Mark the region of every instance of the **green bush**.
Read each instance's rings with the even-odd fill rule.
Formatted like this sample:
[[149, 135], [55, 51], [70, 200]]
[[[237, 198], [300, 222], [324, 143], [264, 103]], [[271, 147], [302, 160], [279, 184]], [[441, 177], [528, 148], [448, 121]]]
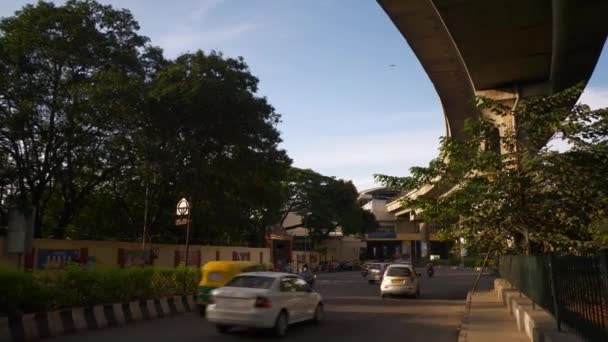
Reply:
[[52, 291], [37, 281], [35, 277], [30, 273], [26, 273], [13, 271], [0, 270], [0, 314], [6, 315], [10, 315], [22, 312], [30, 312], [48, 309], [52, 302]]
[[41, 271], [33, 273], [26, 273], [0, 270], [0, 313], [9, 314], [46, 310], [55, 308], [77, 306], [88, 306], [107, 303], [124, 302], [185, 294], [192, 294], [196, 292], [199, 280], [199, 269], [181, 266], [177, 268], [135, 267], [121, 269], [96, 267], [89, 269], [83, 269], [77, 264], [71, 264], [61, 271]]
[[[483, 265], [484, 259], [485, 258], [477, 257], [465, 257], [463, 263], [465, 268], [466, 267], [480, 267]], [[487, 264], [486, 267], [492, 267], [495, 265], [495, 261], [490, 259]]]

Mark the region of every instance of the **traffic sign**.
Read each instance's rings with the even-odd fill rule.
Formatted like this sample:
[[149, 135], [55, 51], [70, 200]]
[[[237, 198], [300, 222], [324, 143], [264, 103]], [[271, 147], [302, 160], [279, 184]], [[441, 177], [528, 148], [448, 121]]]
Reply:
[[184, 198], [182, 198], [177, 204], [176, 212], [177, 216], [187, 216], [189, 215], [190, 205], [188, 201]]
[[175, 224], [176, 226], [187, 225], [188, 221], [188, 219], [186, 218], [178, 218], [175, 220]]

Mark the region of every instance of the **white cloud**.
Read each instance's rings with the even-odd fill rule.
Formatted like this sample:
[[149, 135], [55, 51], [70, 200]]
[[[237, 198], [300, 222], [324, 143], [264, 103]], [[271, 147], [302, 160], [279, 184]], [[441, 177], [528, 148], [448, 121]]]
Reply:
[[199, 2], [197, 7], [193, 10], [189, 16], [189, 21], [197, 21], [204, 20], [209, 14], [211, 12], [223, 2], [223, 0], [203, 0]]
[[595, 109], [608, 107], [608, 88], [604, 87], [587, 87], [584, 91], [579, 100], [579, 103], [590, 105], [591, 109]]
[[218, 49], [220, 44], [240, 38], [245, 34], [256, 29], [259, 26], [251, 22], [240, 22], [235, 24], [227, 23], [209, 25], [207, 18], [211, 17], [214, 10], [221, 6], [224, 0], [202, 0], [196, 8], [191, 11], [183, 24], [177, 26], [161, 35], [158, 40], [159, 45], [164, 49], [166, 55], [171, 58], [185, 52], [192, 51], [199, 49]]
[[439, 145], [438, 138], [444, 133], [440, 131], [416, 131], [408, 130], [400, 132], [391, 132], [350, 136], [328, 136], [311, 138], [308, 142], [299, 144], [295, 147], [286, 146], [296, 165], [300, 167], [305, 167], [314, 169], [363, 166], [372, 167], [390, 164], [403, 166], [425, 164], [437, 155], [437, 149]]
[[216, 49], [218, 44], [237, 39], [246, 33], [255, 30], [257, 26], [250, 23], [244, 23], [234, 26], [215, 29], [194, 29], [189, 26], [178, 27], [175, 31], [166, 33], [160, 37], [159, 44], [164, 50], [167, 56], [174, 57], [182, 53], [199, 49]]

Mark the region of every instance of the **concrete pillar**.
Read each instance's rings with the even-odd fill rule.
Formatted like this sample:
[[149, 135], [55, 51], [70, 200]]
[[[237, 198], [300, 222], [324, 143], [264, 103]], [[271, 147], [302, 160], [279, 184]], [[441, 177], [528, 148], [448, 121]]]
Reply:
[[421, 246], [420, 257], [424, 258], [428, 257], [429, 253], [429, 247], [430, 233], [429, 224], [426, 222], [421, 222], [419, 225], [420, 236]]
[[402, 255], [408, 255], [411, 257], [412, 255], [410, 246], [410, 241], [402, 241], [401, 246], [401, 251]]

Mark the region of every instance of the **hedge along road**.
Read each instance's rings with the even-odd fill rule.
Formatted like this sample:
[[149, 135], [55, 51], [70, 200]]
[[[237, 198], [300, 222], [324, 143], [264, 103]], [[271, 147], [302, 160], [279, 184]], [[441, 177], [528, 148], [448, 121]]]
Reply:
[[[476, 276], [476, 272], [444, 269], [437, 269], [435, 277], [429, 279], [424, 276], [421, 282], [421, 299], [380, 299], [378, 285], [370, 285], [364, 281], [359, 272], [349, 272], [325, 274], [319, 274], [317, 287], [324, 297], [326, 305], [326, 319], [321, 325], [301, 324], [289, 328], [286, 338], [291, 341], [323, 341], [327, 340], [340, 341], [387, 341], [407, 339], [411, 341], [456, 341], [464, 307], [467, 291], [471, 288]], [[189, 313], [184, 315], [136, 323], [126, 326], [60, 337], [49, 340], [58, 342], [79, 341], [97, 342], [106, 341], [120, 342], [125, 341], [201, 341], [210, 339], [214, 341], [268, 340], [267, 334], [242, 330], [226, 335], [219, 335], [214, 328], [196, 313]], [[480, 290], [491, 288], [493, 277], [483, 276], [479, 286]]]

